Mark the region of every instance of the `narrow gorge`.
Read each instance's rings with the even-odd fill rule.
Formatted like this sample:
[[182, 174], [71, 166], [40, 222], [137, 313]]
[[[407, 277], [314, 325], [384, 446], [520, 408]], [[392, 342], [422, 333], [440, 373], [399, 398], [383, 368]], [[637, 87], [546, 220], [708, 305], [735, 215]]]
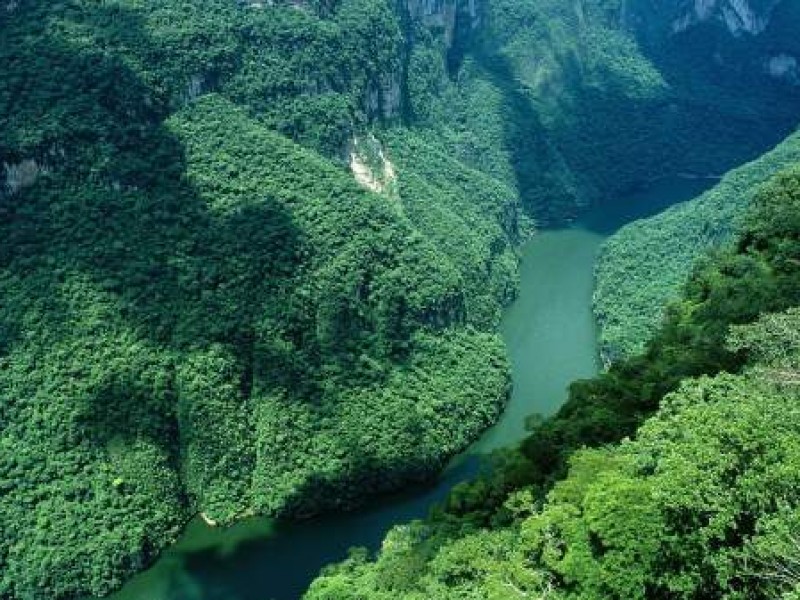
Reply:
[[[0, 8], [0, 338], [0, 599], [287, 599], [654, 598], [748, 598], [774, 597], [779, 584], [750, 582], [737, 561], [776, 559], [760, 546], [788, 544], [798, 488], [771, 483], [756, 515], [728, 511], [742, 535], [699, 521], [690, 532], [673, 531], [673, 509], [659, 503], [676, 479], [658, 480], [675, 427], [702, 427], [696, 404], [741, 394], [742, 413], [726, 420], [747, 429], [751, 398], [763, 398], [765, 410], [753, 432], [771, 429], [766, 417], [793, 399], [798, 286], [796, 166], [800, 163], [800, 5], [793, 0], [407, 0], [201, 0], [15, 0]], [[614, 527], [639, 519], [653, 528], [645, 551]], [[666, 540], [679, 539], [708, 565], [675, 573], [688, 560]], [[792, 481], [791, 447], [780, 447], [786, 481]], [[669, 567], [650, 557], [635, 569], [629, 556], [655, 556], [673, 556]], [[699, 499], [683, 516], [710, 511]], [[589, 541], [564, 534], [586, 527]]]

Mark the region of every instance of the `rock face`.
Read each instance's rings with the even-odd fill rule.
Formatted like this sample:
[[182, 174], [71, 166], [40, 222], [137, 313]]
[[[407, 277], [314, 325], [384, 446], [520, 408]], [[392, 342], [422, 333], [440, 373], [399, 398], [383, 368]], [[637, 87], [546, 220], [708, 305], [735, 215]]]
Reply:
[[3, 163], [0, 173], [0, 189], [4, 187], [8, 194], [15, 194], [24, 188], [29, 187], [34, 184], [40, 175], [48, 170], [33, 159], [25, 159], [17, 163]]
[[788, 54], [782, 53], [771, 57], [767, 60], [766, 67], [767, 73], [773, 78], [785, 81], [793, 85], [800, 85], [800, 66], [797, 58]]
[[672, 31], [678, 33], [700, 23], [715, 21], [722, 23], [732, 35], [739, 36], [743, 34], [758, 35], [766, 29], [772, 12], [781, 0], [692, 0], [683, 3], [679, 15], [672, 22]]
[[368, 134], [365, 138], [361, 139], [357, 137], [353, 138], [349, 154], [349, 165], [354, 177], [361, 185], [374, 192], [385, 194], [394, 199], [398, 199], [395, 188], [396, 176], [393, 164], [387, 157], [380, 143], [372, 134]]
[[793, 87], [800, 87], [800, 39], [796, 34], [800, 18], [795, 6], [796, 0], [660, 0], [623, 0], [620, 13], [621, 24], [649, 47], [654, 55], [665, 53], [670, 55], [681, 54], [696, 62], [711, 61], [719, 68], [748, 77], [768, 79]]
[[190, 78], [186, 85], [182, 99], [184, 105], [195, 100], [203, 94], [207, 92], [209, 88], [209, 84], [208, 79], [204, 73], [195, 73]]
[[677, 13], [671, 23], [672, 33], [678, 33], [683, 32], [698, 24], [713, 21], [723, 24], [731, 34], [737, 37], [744, 34], [757, 35], [761, 34], [768, 26], [772, 12], [782, 0], [685, 0], [679, 3]]
[[[434, 33], [442, 36], [445, 51], [449, 51], [463, 30], [464, 21], [458, 21], [467, 17], [468, 31], [474, 31], [480, 24], [479, 0], [406, 0], [405, 4], [398, 5], [400, 11], [406, 10], [406, 17]], [[370, 82], [364, 100], [364, 109], [368, 118], [389, 120], [400, 115], [402, 107], [403, 89], [403, 75], [399, 70], [382, 74], [377, 80]], [[406, 44], [414, 45], [413, 34], [407, 33]]]
[[656, 31], [672, 36], [683, 33], [703, 24], [717, 24], [734, 37], [759, 36], [769, 27], [775, 10], [780, 4], [792, 0], [664, 0], [660, 2], [652, 2], [648, 0], [623, 0], [621, 10], [623, 24], [630, 29]]
[[481, 21], [479, 0], [407, 0], [406, 7], [411, 18], [419, 21], [426, 27], [430, 29], [440, 29], [444, 31], [444, 37], [447, 48], [452, 46], [456, 36], [457, 17], [460, 15], [469, 17], [469, 28], [473, 30], [477, 29]]
[[[480, 0], [406, 0], [405, 4], [398, 4], [398, 18], [402, 21], [407, 19], [419, 26], [427, 29], [435, 36], [439, 36], [443, 43], [441, 61], [446, 61], [446, 54], [456, 44], [462, 42], [461, 38], [480, 27], [481, 19]], [[363, 110], [369, 120], [390, 120], [401, 115], [403, 104], [403, 72], [399, 69], [382, 73], [379, 77], [368, 84], [363, 101]], [[406, 52], [409, 52], [415, 41], [413, 31], [406, 31]]]
[[401, 78], [399, 72], [391, 72], [381, 76], [379, 80], [371, 82], [367, 88], [365, 102], [365, 112], [370, 119], [379, 118], [388, 120], [400, 114], [402, 94], [401, 89]]

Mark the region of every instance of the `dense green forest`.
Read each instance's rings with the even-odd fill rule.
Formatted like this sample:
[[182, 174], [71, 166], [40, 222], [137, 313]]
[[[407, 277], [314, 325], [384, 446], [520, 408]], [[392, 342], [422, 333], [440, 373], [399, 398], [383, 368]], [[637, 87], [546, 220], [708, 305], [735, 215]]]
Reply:
[[679, 301], [672, 304], [665, 322], [642, 356], [616, 363], [607, 374], [573, 385], [569, 401], [556, 416], [540, 424], [518, 450], [499, 456], [492, 474], [456, 489], [445, 504], [426, 521], [394, 527], [373, 562], [365, 552], [354, 552], [346, 562], [326, 570], [305, 596], [310, 599], [385, 598], [588, 598], [629, 600], [639, 598], [796, 598], [800, 588], [796, 572], [800, 483], [800, 457], [797, 445], [800, 368], [800, 171], [796, 168], [778, 176], [756, 196], [735, 246], [697, 267]]
[[598, 260], [594, 308], [600, 328], [601, 353], [608, 362], [640, 353], [659, 327], [665, 305], [678, 297], [695, 263], [711, 250], [722, 247], [735, 237], [752, 199], [770, 176], [785, 168], [800, 162], [800, 134], [793, 134], [765, 155], [726, 174], [718, 184], [698, 198], [673, 207], [653, 217], [631, 223], [615, 234], [605, 245]]
[[[625, 3], [503, 0], [390, 3], [384, 0], [241, 1], [237, 0], [17, 0], [0, 7], [0, 476], [0, 598], [75, 598], [109, 593], [152, 561], [195, 513], [223, 525], [253, 513], [293, 518], [357, 506], [372, 495], [429, 478], [498, 417], [510, 390], [508, 360], [495, 326], [517, 287], [516, 248], [539, 227], [568, 222], [588, 205], [665, 174], [723, 172], [775, 144], [795, 126], [798, 87], [766, 73], [749, 58], [773, 51], [796, 52], [798, 15], [785, 7], [763, 37], [732, 40], [711, 26], [677, 40], [632, 22], [657, 22], [662, 16], [626, 12]], [[680, 304], [644, 357], [621, 363], [597, 381], [578, 385], [563, 412], [507, 460], [508, 484], [478, 482], [439, 517], [448, 532], [468, 521], [493, 522], [511, 486], [524, 479], [542, 489], [562, 471], [574, 447], [628, 436], [683, 377], [742, 367], [742, 352], [722, 350], [728, 322], [750, 322], [761, 312], [783, 310], [795, 292], [770, 251], [753, 232], [746, 261], [734, 253], [695, 276], [686, 297], [714, 314]], [[735, 304], [739, 269], [764, 278], [763, 303]], [[701, 294], [719, 279], [732, 289], [709, 300]], [[674, 363], [675, 348], [689, 345], [685, 357]], [[741, 339], [768, 335], [754, 328]]]
[[[401, 37], [397, 15], [381, 2], [354, 2], [299, 11], [289, 5], [264, 11], [227, 2], [21, 3], [3, 18], [0, 40], [3, 64], [13, 67], [0, 86], [4, 180], [0, 221], [0, 417], [3, 451], [0, 455], [0, 596], [51, 598], [106, 594], [144, 566], [198, 510], [221, 524], [252, 513], [298, 516], [355, 505], [372, 493], [429, 477], [495, 419], [507, 396], [508, 372], [502, 343], [491, 327], [516, 284], [509, 247], [518, 237], [517, 196], [502, 185], [463, 166], [460, 182], [402, 192], [411, 210], [417, 195], [481, 189], [486, 199], [463, 219], [483, 217], [482, 233], [465, 228], [459, 250], [437, 246], [443, 241], [410, 220], [398, 199], [366, 191], [354, 181], [343, 160], [350, 137], [389, 105], [380, 93], [383, 77], [397, 67]], [[486, 271], [466, 281], [470, 260]], [[475, 250], [465, 257], [458, 253], [468, 242]], [[434, 222], [419, 209], [414, 218]]]
[[543, 225], [562, 223], [576, 217], [581, 207], [619, 195], [637, 185], [674, 173], [721, 174], [775, 145], [797, 125], [798, 88], [764, 76], [762, 66], [749, 64], [769, 52], [800, 53], [796, 36], [790, 35], [800, 24], [800, 13], [783, 2], [768, 31], [758, 38], [734, 39], [710, 25], [676, 38], [665, 36], [660, 29], [651, 32], [634, 18], [637, 11], [643, 24], [664, 23], [664, 15], [647, 15], [652, 2], [637, 1], [625, 3], [594, 0], [572, 3], [561, 0], [495, 0], [484, 3], [481, 25], [469, 38], [465, 49], [455, 45], [448, 54], [451, 81], [443, 86], [441, 74], [430, 68], [430, 44], [415, 43], [409, 58], [409, 89], [418, 90], [423, 109], [408, 105], [416, 125], [431, 129], [461, 160], [499, 177], [517, 189], [524, 207]]

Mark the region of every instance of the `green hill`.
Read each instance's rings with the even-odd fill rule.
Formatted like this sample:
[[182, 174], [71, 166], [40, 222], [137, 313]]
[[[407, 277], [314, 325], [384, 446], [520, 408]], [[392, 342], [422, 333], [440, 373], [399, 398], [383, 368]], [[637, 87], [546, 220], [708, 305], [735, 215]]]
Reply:
[[673, 207], [656, 216], [627, 225], [605, 242], [597, 264], [594, 309], [600, 328], [601, 353], [607, 362], [639, 354], [658, 329], [665, 305], [678, 297], [693, 268], [694, 263], [711, 250], [720, 248], [733, 239], [740, 229], [742, 218], [765, 181], [772, 175], [800, 161], [800, 134], [794, 134], [763, 156], [726, 174], [718, 184], [698, 198]]
[[[508, 362], [496, 328], [502, 309], [516, 292], [516, 246], [539, 226], [569, 222], [588, 204], [667, 172], [725, 169], [761, 152], [795, 125], [797, 89], [764, 73], [710, 61], [699, 75], [681, 78], [687, 56], [668, 62], [674, 46], [656, 47], [625, 24], [622, 4], [611, 2], [460, 2], [166, 0], [15, 0], [0, 9], [0, 409], [0, 597], [61, 599], [107, 594], [149, 563], [198, 511], [221, 525], [254, 513], [293, 518], [353, 507], [373, 496], [429, 477], [496, 419], [509, 392]], [[788, 52], [793, 39], [783, 28], [769, 37]]]
[[355, 551], [347, 561], [324, 570], [304, 597], [313, 600], [536, 597], [564, 599], [724, 598], [797, 598], [800, 582], [791, 567], [797, 561], [797, 520], [800, 508], [800, 471], [797, 450], [800, 361], [800, 235], [800, 172], [795, 168], [776, 178], [759, 193], [736, 245], [697, 270], [644, 355], [619, 362], [598, 378], [574, 384], [568, 402], [557, 415], [537, 426], [521, 448], [499, 457], [493, 474], [455, 489], [446, 503], [425, 520], [392, 528], [376, 557]]

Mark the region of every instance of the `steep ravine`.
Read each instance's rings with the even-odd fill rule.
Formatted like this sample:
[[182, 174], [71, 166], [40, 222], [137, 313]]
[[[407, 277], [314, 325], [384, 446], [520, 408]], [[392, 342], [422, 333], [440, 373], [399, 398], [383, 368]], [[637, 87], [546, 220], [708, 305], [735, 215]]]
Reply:
[[565, 398], [567, 385], [574, 379], [593, 375], [598, 368], [595, 329], [590, 310], [595, 256], [602, 241], [625, 222], [648, 215], [697, 194], [709, 183], [702, 180], [668, 179], [590, 211], [574, 227], [542, 232], [521, 249], [521, 294], [507, 310], [501, 328], [511, 356], [515, 388], [512, 399], [501, 420], [462, 456], [457, 457], [434, 485], [408, 490], [401, 494], [382, 498], [359, 511], [289, 525], [262, 518], [245, 520], [228, 529], [209, 528], [198, 518], [189, 525], [181, 539], [150, 569], [131, 580], [112, 600], [293, 600], [299, 597], [322, 566], [345, 557], [349, 547], [360, 546], [377, 549], [387, 530], [396, 524], [425, 516], [431, 505], [443, 499], [453, 485], [475, 475], [482, 454], [502, 446], [513, 444], [525, 435], [524, 418], [533, 413], [552, 414]]
[[[222, 525], [250, 515], [297, 518], [354, 508], [374, 495], [426, 481], [497, 419], [510, 387], [508, 363], [497, 325], [516, 284], [515, 247], [527, 238], [529, 217], [543, 227], [561, 226], [598, 199], [616, 196], [636, 183], [677, 172], [720, 173], [773, 145], [794, 123], [798, 15], [786, 0], [776, 5], [762, 34], [738, 37], [715, 16], [671, 34], [672, 11], [697, 3], [593, 0], [295, 1], [40, 2], [19, 0], [0, 10], [0, 60], [9, 70], [0, 83], [0, 509], [0, 598], [50, 600], [109, 594], [166, 551], [183, 565], [161, 577], [179, 598], [229, 596], [226, 586], [242, 586], [259, 597], [297, 595], [320, 564], [339, 558], [350, 544], [375, 545], [387, 524], [419, 515], [448, 484], [408, 496], [375, 513], [372, 526], [334, 516], [270, 534], [243, 522], [235, 531], [255, 539], [240, 556], [229, 539], [232, 564], [218, 558], [218, 531], [195, 530], [171, 553], [167, 549], [197, 512]], [[564, 328], [539, 326], [521, 297], [510, 346], [519, 346], [519, 357], [517, 391], [509, 411], [479, 447], [501, 445], [521, 436], [524, 415], [558, 406], [567, 382], [595, 369], [588, 300], [594, 244], [616, 225], [597, 227], [542, 234], [526, 251], [532, 284], [531, 309], [546, 322], [566, 316]], [[360, 187], [344, 167], [350, 147], [374, 134], [394, 168], [384, 170], [380, 194]], [[563, 259], [590, 265], [545, 271]]]

